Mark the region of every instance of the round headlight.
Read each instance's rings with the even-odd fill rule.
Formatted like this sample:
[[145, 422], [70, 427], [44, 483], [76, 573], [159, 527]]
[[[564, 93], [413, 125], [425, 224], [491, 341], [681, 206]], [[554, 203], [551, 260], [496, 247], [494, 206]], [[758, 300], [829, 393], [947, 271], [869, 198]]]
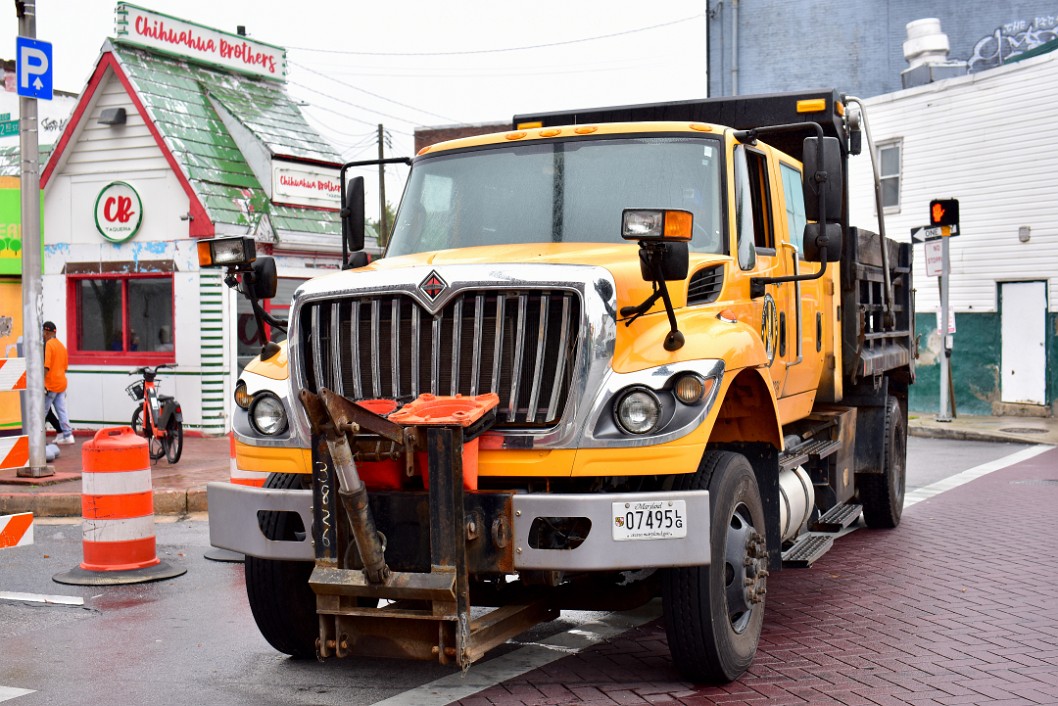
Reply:
[[238, 406], [243, 409], [248, 409], [253, 400], [253, 396], [248, 393], [246, 383], [240, 380], [235, 388], [234, 399]]
[[644, 388], [636, 388], [627, 392], [620, 397], [615, 405], [614, 412], [615, 419], [619, 427], [624, 431], [631, 434], [648, 434], [657, 427], [660, 418], [661, 408], [660, 402], [652, 392]]
[[272, 394], [262, 394], [256, 398], [249, 411], [250, 420], [255, 429], [262, 434], [271, 436], [281, 433], [286, 429], [287, 425], [286, 413], [282, 402]]

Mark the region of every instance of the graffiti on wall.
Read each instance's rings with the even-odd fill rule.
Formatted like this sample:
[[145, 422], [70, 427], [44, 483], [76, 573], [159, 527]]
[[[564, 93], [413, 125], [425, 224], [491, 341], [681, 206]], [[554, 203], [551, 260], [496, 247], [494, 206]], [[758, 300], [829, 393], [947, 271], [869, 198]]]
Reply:
[[997, 27], [993, 33], [982, 38], [975, 44], [973, 52], [968, 62], [970, 73], [996, 67], [1012, 57], [1030, 50], [1050, 41], [1058, 39], [1058, 15], [1037, 16], [1032, 20], [1020, 20]]

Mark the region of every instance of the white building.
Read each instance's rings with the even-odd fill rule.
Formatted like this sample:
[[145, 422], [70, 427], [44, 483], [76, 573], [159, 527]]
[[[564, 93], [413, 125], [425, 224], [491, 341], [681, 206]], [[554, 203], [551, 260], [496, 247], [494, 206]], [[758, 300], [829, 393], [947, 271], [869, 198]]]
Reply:
[[107, 42], [67, 125], [42, 171], [44, 242], [43, 319], [55, 321], [70, 353], [69, 410], [75, 429], [128, 423], [134, 406], [123, 390], [133, 380], [128, 371], [143, 364], [176, 363], [179, 367], [164, 374], [162, 392], [175, 395], [182, 405], [185, 428], [206, 433], [225, 432], [233, 376], [239, 357], [259, 350], [249, 309], [241, 310], [218, 270], [199, 271], [195, 244], [201, 238], [225, 235], [253, 235], [260, 251], [276, 256], [282, 284], [276, 308], [280, 315], [296, 283], [340, 265], [339, 185], [340, 156], [306, 122], [296, 103], [285, 93], [285, 49], [124, 4], [117, 5], [119, 35]]
[[[1058, 180], [1053, 172], [1058, 161], [1058, 50], [982, 72], [940, 81], [867, 99], [869, 127], [880, 152], [888, 236], [907, 241], [912, 228], [928, 225], [931, 199], [958, 198], [960, 209], [959, 235], [950, 240], [950, 296], [955, 312], [952, 365], [957, 411], [973, 414], [1010, 413], [1053, 414], [1058, 391]], [[915, 255], [915, 276], [921, 353], [911, 406], [921, 410], [938, 411], [938, 384], [942, 345], [938, 324], [939, 296], [938, 278], [927, 276], [925, 246], [917, 245]], [[851, 222], [870, 222], [876, 212], [869, 162], [855, 159], [851, 171]]]

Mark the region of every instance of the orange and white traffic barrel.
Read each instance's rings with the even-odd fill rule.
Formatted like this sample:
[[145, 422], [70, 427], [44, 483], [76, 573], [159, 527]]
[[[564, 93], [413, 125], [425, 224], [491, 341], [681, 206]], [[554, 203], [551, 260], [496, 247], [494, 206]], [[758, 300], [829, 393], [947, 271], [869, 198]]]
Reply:
[[128, 426], [102, 429], [82, 449], [82, 478], [83, 562], [76, 568], [52, 577], [55, 582], [78, 585], [104, 585], [138, 583], [167, 579], [186, 573], [186, 569], [173, 567], [157, 558], [150, 458], [147, 441]]

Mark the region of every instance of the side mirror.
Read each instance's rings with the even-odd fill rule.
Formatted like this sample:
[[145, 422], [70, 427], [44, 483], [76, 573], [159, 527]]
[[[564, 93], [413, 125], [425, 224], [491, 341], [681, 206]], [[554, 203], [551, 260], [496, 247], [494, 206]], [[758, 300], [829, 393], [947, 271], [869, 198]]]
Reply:
[[353, 269], [363, 267], [370, 263], [370, 256], [365, 252], [361, 250], [353, 253], [349, 260], [348, 267], [349, 269]]
[[819, 223], [810, 223], [805, 226], [803, 239], [804, 259], [810, 262], [821, 262], [825, 256], [826, 262], [838, 262], [841, 257], [843, 238], [842, 229], [840, 223], [827, 223], [824, 230]]
[[270, 257], [260, 257], [252, 263], [253, 275], [253, 283], [251, 295], [257, 300], [266, 300], [275, 297], [278, 283], [277, 270], [274, 258]]
[[[840, 221], [842, 212], [844, 187], [840, 144], [837, 138], [824, 136], [822, 146], [822, 164], [819, 160], [819, 137], [809, 137], [804, 140], [803, 147], [804, 167], [803, 190], [806, 214], [807, 219], [813, 221]], [[821, 190], [825, 198], [825, 214], [821, 215], [819, 205]]]
[[341, 213], [343, 237], [349, 252], [356, 252], [363, 249], [365, 237], [365, 212], [364, 179], [361, 175], [349, 180], [344, 196], [345, 200]]
[[647, 247], [641, 247], [640, 254], [641, 275], [645, 281], [658, 281], [659, 276], [663, 281], [673, 281], [684, 280], [688, 277], [689, 265], [689, 254], [687, 242], [664, 242], [662, 243], [652, 243]]

